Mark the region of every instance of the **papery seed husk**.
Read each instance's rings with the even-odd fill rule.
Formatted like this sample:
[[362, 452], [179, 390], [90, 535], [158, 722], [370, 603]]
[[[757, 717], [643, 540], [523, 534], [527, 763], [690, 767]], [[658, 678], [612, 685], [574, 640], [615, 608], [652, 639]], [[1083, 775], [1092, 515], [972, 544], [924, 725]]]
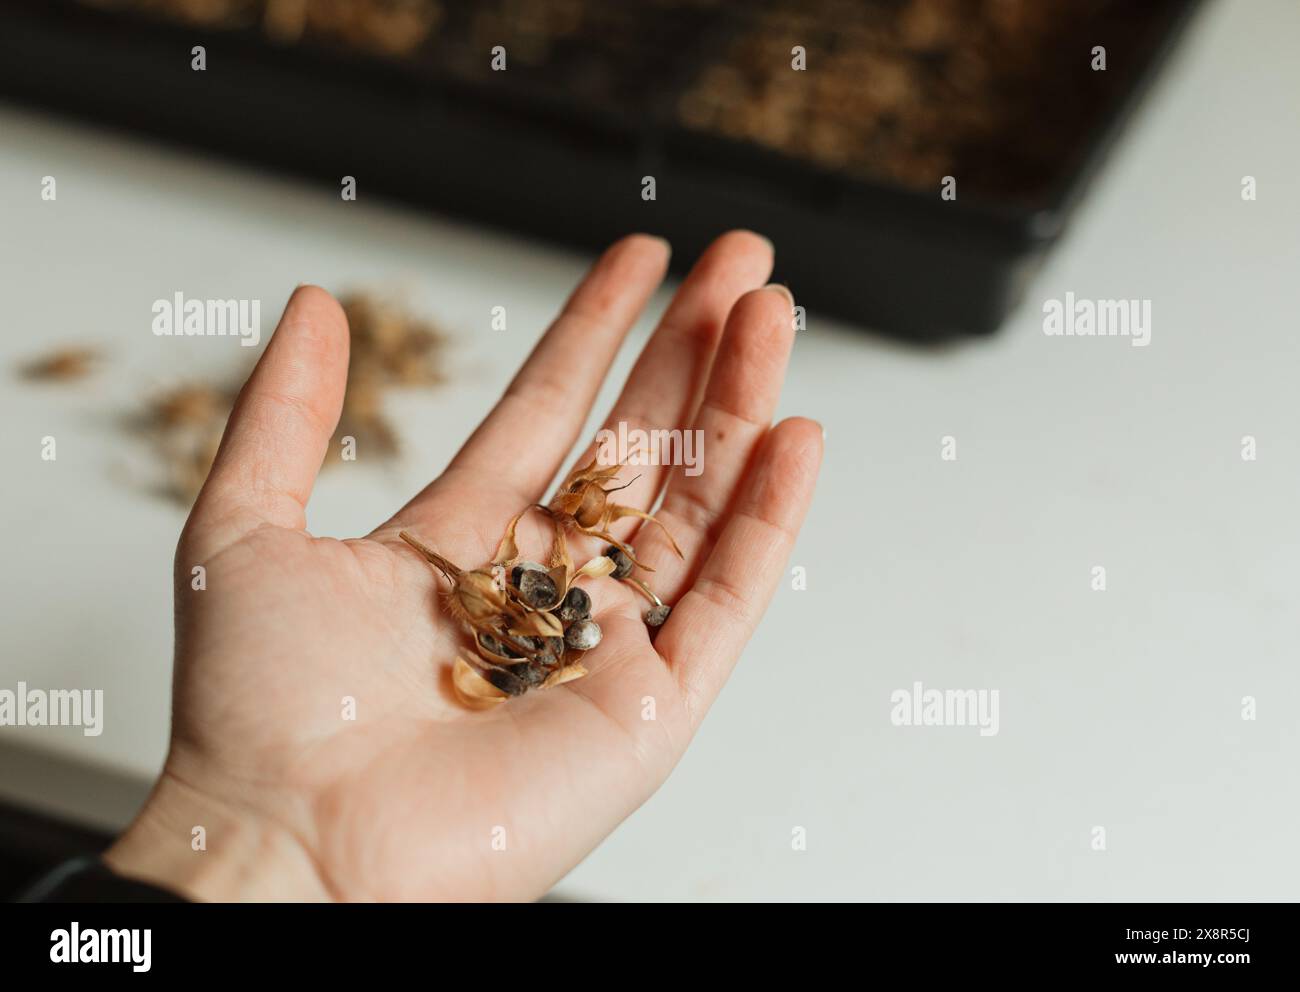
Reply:
[[453, 687], [458, 700], [465, 706], [475, 709], [487, 709], [504, 702], [507, 697], [505, 693], [486, 680], [477, 669], [462, 658], [457, 657], [452, 674]]
[[618, 474], [621, 469], [620, 464], [615, 464], [604, 466], [599, 465], [599, 456], [595, 456], [585, 467], [574, 471], [566, 481], [565, 487], [571, 487], [576, 484], [594, 481], [605, 481]]
[[584, 651], [593, 649], [600, 643], [602, 636], [601, 628], [594, 620], [584, 619], [573, 623], [565, 632], [565, 642], [571, 649]]
[[493, 664], [513, 665], [527, 660], [524, 654], [495, 636], [485, 633], [480, 633], [477, 638], [480, 655]]
[[588, 528], [578, 527], [577, 529], [582, 533], [608, 542], [622, 551], [632, 562], [634, 566], [639, 567], [649, 572], [655, 571], [652, 567], [639, 560], [631, 546], [619, 540], [606, 530], [595, 528]]
[[518, 555], [515, 533], [518, 524], [523, 515], [527, 512], [526, 508], [510, 520], [492, 560], [494, 564], [505, 564], [515, 559]]
[[605, 556], [597, 556], [586, 563], [578, 570], [574, 577], [575, 582], [580, 578], [597, 578], [611, 575], [616, 567], [612, 559]]
[[547, 689], [587, 676], [588, 672], [582, 664], [574, 663], [555, 670], [546, 680], [540, 688]]
[[470, 621], [477, 625], [482, 625], [490, 622], [507, 611], [506, 599], [493, 580], [490, 572], [474, 571], [462, 573], [456, 580], [453, 594]]
[[548, 510], [553, 523], [553, 543], [550, 561], [554, 568], [564, 567], [566, 575], [573, 566], [571, 555], [568, 549], [564, 523], [556, 514]]
[[497, 638], [492, 635], [485, 633], [480, 633], [478, 636], [478, 644], [492, 654], [500, 656], [506, 656], [506, 647]]
[[603, 521], [606, 526], [615, 521], [628, 517], [639, 519], [656, 525], [667, 539], [675, 554], [684, 560], [684, 556], [670, 530], [664, 524], [651, 514], [631, 507], [611, 504]]
[[572, 564], [561, 564], [555, 566], [549, 571], [548, 576], [555, 587], [556, 593], [552, 601], [542, 608], [551, 610], [561, 602], [571, 581], [569, 574]]
[[552, 613], [541, 611], [527, 613], [510, 624], [509, 633], [515, 635], [546, 637], [563, 636], [563, 625]]

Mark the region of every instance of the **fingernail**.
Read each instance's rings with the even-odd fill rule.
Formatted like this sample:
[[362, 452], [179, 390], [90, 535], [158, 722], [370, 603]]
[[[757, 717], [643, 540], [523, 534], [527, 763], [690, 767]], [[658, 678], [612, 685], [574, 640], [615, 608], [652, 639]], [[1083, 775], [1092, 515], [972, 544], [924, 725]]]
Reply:
[[763, 287], [766, 290], [774, 290], [780, 292], [788, 301], [793, 307], [794, 299], [791, 291], [784, 284], [773, 282]]
[[657, 242], [661, 244], [665, 250], [666, 254], [671, 258], [672, 252], [672, 246], [670, 242], [667, 238], [660, 236], [642, 232], [640, 236]]

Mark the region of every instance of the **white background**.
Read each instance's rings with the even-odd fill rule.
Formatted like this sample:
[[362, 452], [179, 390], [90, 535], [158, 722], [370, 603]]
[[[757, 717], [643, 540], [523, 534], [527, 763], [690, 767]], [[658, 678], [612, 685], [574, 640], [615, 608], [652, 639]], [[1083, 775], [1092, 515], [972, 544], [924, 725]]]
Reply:
[[[640, 899], [1294, 899], [1300, 875], [1296, 851], [1300, 612], [1300, 401], [1297, 397], [1300, 257], [1300, 6], [1289, 0], [1224, 0], [1203, 13], [1020, 308], [997, 338], [918, 351], [812, 314], [796, 348], [781, 411], [817, 417], [828, 427], [827, 457], [815, 505], [791, 563], [807, 568], [807, 591], [784, 587], [722, 698], [670, 782], [560, 886], [569, 896]], [[75, 728], [0, 728], [0, 797], [118, 827], [162, 761], [167, 736], [171, 640], [170, 561], [182, 514], [137, 489], [151, 458], [117, 427], [146, 391], [179, 376], [206, 377], [248, 359], [232, 339], [158, 339], [149, 334], [150, 302], [173, 295], [261, 297], [268, 329], [295, 283], [391, 290], [456, 333], [454, 386], [393, 401], [408, 456], [394, 469], [351, 467], [323, 475], [309, 514], [313, 531], [346, 536], [369, 528], [437, 472], [484, 411], [590, 259], [533, 242], [439, 220], [367, 198], [345, 205], [332, 192], [0, 105], [1, 467], [0, 687], [103, 687], [107, 711], [104, 735], [87, 739]], [[889, 722], [889, 693], [917, 681], [939, 688], [998, 688], [1001, 733], [984, 739], [972, 728], [899, 729]], [[1152, 299], [1153, 340], [1045, 338], [1040, 305], [1070, 290], [1080, 297]], [[111, 350], [107, 373], [71, 387], [17, 383], [7, 369], [54, 345], [92, 342]], [[597, 410], [603, 411], [635, 350], [629, 346]], [[490, 331], [489, 310], [506, 305], [510, 331]], [[58, 437], [58, 462], [39, 460], [42, 436]], [[957, 437], [958, 461], [939, 459], [941, 436]], [[58, 178], [57, 202], [40, 201], [42, 176]], [[1090, 590], [1091, 567], [1106, 566], [1108, 591]], [[1244, 175], [1258, 178], [1258, 202], [1242, 202]], [[1257, 437], [1258, 461], [1240, 459], [1245, 434]], [[1091, 850], [1092, 827], [1105, 826], [1108, 850]], [[1245, 695], [1258, 699], [1258, 720], [1240, 718]], [[807, 829], [807, 851], [791, 850], [793, 828]]]

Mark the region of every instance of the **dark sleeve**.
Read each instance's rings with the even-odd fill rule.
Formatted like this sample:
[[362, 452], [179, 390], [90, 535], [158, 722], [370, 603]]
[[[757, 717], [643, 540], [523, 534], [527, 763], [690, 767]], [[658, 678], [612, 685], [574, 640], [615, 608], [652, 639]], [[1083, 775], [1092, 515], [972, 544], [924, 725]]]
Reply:
[[98, 857], [82, 857], [65, 862], [42, 877], [18, 897], [18, 902], [27, 903], [180, 903], [186, 900], [172, 892], [143, 882], [123, 877], [114, 873]]

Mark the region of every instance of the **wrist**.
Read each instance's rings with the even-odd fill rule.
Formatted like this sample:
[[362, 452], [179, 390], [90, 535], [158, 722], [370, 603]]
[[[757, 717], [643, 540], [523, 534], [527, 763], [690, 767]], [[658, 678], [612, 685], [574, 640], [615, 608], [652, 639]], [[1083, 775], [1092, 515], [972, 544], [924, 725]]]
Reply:
[[321, 876], [313, 857], [291, 831], [261, 815], [216, 800], [164, 771], [147, 803], [133, 822], [104, 855], [104, 862], [117, 874], [162, 887], [194, 901], [329, 901], [334, 898]]

